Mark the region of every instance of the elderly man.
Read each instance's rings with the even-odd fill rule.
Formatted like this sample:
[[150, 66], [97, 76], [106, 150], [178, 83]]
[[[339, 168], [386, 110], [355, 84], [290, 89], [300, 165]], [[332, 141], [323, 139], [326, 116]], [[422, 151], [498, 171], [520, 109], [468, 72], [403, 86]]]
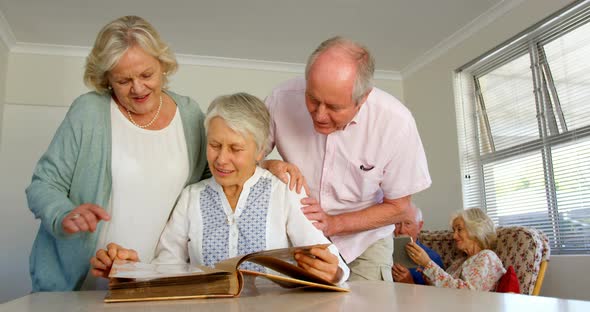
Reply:
[[[395, 224], [394, 236], [410, 236], [413, 240], [415, 242], [426, 251], [431, 260], [432, 260], [442, 268], [444, 268], [442, 260], [439, 254], [422, 244], [418, 240], [418, 236], [423, 226], [423, 222], [422, 211], [417, 207], [412, 202], [410, 208], [406, 211], [406, 215], [400, 222]], [[422, 274], [415, 268], [409, 269], [400, 264], [394, 264], [391, 271], [392, 277], [395, 282], [400, 282], [404, 283], [425, 285], [426, 284]]]
[[431, 183], [423, 147], [412, 115], [404, 105], [391, 95], [372, 86], [374, 63], [369, 51], [361, 45], [337, 36], [322, 43], [309, 58], [304, 78], [290, 80], [275, 88], [265, 101], [271, 115], [271, 144], [276, 146], [281, 156], [287, 162], [269, 161], [262, 165], [268, 168], [276, 165], [292, 175], [299, 173], [291, 164], [297, 166], [307, 181], [309, 187], [308, 198], [302, 200], [304, 213], [338, 248], [351, 269], [351, 280], [391, 280], [391, 272], [393, 244], [391, 237], [395, 222], [399, 222], [410, 202], [411, 195], [428, 188]]

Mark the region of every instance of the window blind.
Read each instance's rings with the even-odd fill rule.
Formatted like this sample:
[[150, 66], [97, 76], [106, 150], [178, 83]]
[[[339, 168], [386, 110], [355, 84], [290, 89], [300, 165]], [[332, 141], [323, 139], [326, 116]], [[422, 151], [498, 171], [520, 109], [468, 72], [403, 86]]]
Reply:
[[575, 254], [590, 253], [590, 61], [590, 1], [578, 1], [568, 7], [511, 39], [497, 48], [457, 70], [455, 82], [455, 90], [464, 204], [465, 208], [477, 206], [484, 208], [497, 225], [521, 225], [534, 227], [543, 231], [549, 238], [553, 254]]
[[481, 170], [479, 164], [479, 149], [478, 138], [475, 134], [477, 130], [475, 114], [475, 92], [471, 78], [468, 74], [458, 73], [454, 81], [455, 99], [457, 103], [456, 116], [458, 127], [457, 131], [460, 144], [463, 148], [460, 151], [459, 156], [462, 181], [462, 187], [463, 203], [465, 207], [483, 207], [483, 196], [481, 181]]

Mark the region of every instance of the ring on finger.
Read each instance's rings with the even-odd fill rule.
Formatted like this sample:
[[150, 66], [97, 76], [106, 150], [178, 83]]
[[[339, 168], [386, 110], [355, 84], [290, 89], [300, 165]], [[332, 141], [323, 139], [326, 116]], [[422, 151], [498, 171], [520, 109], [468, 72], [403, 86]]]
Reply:
[[77, 219], [81, 217], [81, 214], [77, 213], [73, 213], [70, 217], [71, 220], [73, 220]]

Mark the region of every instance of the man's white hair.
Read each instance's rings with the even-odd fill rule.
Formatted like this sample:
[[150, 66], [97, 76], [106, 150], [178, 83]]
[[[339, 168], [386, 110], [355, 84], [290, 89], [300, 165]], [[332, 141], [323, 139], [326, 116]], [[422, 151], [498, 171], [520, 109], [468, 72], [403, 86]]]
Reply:
[[415, 220], [417, 223], [423, 221], [423, 215], [421, 209], [418, 207], [412, 202], [410, 204], [410, 210], [411, 208], [414, 212], [415, 210], [415, 216], [416, 214]]

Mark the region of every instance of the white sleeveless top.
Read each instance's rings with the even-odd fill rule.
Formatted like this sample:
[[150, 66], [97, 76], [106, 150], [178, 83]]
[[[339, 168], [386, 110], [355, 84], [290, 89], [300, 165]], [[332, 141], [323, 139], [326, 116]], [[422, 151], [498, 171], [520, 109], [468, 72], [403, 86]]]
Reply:
[[[159, 130], [146, 130], [133, 125], [118, 108], [115, 102], [111, 99], [112, 155], [111, 167], [112, 175], [112, 189], [109, 207], [105, 207], [111, 216], [111, 220], [103, 224], [98, 240], [97, 249], [104, 249], [108, 243], [112, 242], [137, 251], [141, 261], [150, 262], [154, 256], [159, 238], [174, 207], [175, 202], [187, 181], [189, 172], [189, 160], [182, 122], [178, 109], [170, 124], [166, 128]], [[90, 274], [83, 288], [90, 289], [103, 288], [103, 286], [95, 285]]]

